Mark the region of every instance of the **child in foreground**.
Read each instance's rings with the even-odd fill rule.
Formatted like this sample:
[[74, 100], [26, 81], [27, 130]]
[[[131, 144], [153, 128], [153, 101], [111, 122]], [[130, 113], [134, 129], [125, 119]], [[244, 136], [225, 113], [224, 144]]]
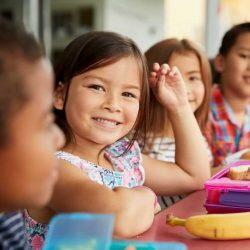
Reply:
[[26, 243], [24, 233], [24, 222], [20, 209], [27, 208], [31, 208], [44, 206], [48, 202], [51, 197], [53, 187], [57, 178], [59, 161], [55, 158], [54, 154], [57, 149], [63, 146], [64, 138], [62, 133], [54, 122], [52, 110], [53, 90], [53, 75], [51, 65], [45, 57], [39, 45], [31, 34], [26, 33], [23, 29], [0, 18], [0, 128], [0, 158], [1, 162], [0, 187], [0, 249], [26, 249]]
[[[91, 32], [78, 37], [71, 42], [63, 52], [61, 60], [55, 69], [56, 75], [56, 85], [54, 105], [56, 109], [56, 120], [66, 135], [66, 145], [56, 155], [63, 165], [60, 169], [59, 179], [55, 187], [53, 196], [46, 209], [38, 210], [29, 210], [26, 214], [26, 224], [31, 244], [34, 237], [44, 237], [47, 229], [47, 223], [53, 214], [60, 212], [84, 211], [114, 213], [116, 217], [114, 232], [115, 236], [122, 237], [131, 237], [141, 233], [148, 229], [152, 222], [155, 210], [155, 199], [149, 188], [158, 194], [167, 195], [189, 192], [202, 188], [204, 181], [210, 176], [209, 163], [206, 146], [198, 125], [189, 104], [185, 84], [177, 68], [163, 65], [154, 73], [154, 79], [151, 83], [158, 99], [168, 112], [176, 139], [176, 159], [175, 163], [166, 162], [153, 159], [148, 156], [142, 154], [136, 140], [144, 138], [147, 132], [149, 113], [149, 90], [147, 69], [143, 56], [133, 41], [116, 33], [106, 32]], [[103, 189], [96, 185], [95, 195], [84, 188], [84, 184], [91, 180], [107, 187], [111, 191], [104, 193]], [[132, 132], [131, 139], [126, 138]]]

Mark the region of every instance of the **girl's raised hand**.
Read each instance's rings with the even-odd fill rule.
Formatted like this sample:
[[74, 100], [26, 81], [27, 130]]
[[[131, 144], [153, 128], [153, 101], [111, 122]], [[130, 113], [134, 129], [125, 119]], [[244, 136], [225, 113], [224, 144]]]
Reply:
[[183, 79], [177, 67], [170, 68], [169, 64], [164, 64], [160, 66], [158, 63], [154, 63], [152, 71], [151, 71], [149, 79], [150, 85], [155, 95], [159, 102], [169, 110], [175, 110], [179, 107], [188, 104], [188, 100], [186, 87]]

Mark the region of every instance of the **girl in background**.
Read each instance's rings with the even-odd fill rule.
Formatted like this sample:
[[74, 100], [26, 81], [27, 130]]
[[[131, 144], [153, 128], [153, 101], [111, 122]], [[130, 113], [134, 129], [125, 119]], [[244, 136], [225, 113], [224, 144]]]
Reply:
[[[214, 85], [212, 91], [212, 98], [210, 106], [211, 112], [209, 119], [209, 123], [208, 130], [206, 135], [210, 145], [214, 158], [214, 165], [219, 166], [225, 158], [236, 152], [250, 147], [250, 22], [246, 22], [232, 27], [223, 37], [221, 46], [219, 52], [214, 61], [214, 65], [220, 76], [220, 83]], [[217, 172], [220, 168], [216, 168]]]
[[[143, 56], [133, 41], [116, 33], [106, 32], [91, 32], [74, 39], [64, 50], [61, 60], [56, 68], [56, 85], [54, 105], [56, 109], [57, 122], [64, 131], [67, 139], [65, 147], [56, 154], [62, 163], [59, 176], [52, 199], [48, 207], [42, 210], [30, 210], [26, 215], [26, 224], [31, 244], [33, 238], [39, 236], [43, 237], [47, 229], [46, 224], [54, 213], [80, 211], [114, 213], [116, 217], [114, 235], [122, 237], [132, 237], [148, 229], [152, 222], [155, 210], [154, 197], [148, 187], [158, 194], [169, 194], [189, 192], [203, 187], [203, 183], [209, 176], [210, 171], [206, 147], [199, 128], [189, 104], [184, 82], [178, 70], [167, 65], [163, 65], [155, 72], [152, 86], [159, 100], [168, 112], [172, 123], [177, 143], [175, 163], [160, 161], [141, 154], [137, 139], [143, 138], [147, 132], [148, 122], [149, 94], [148, 75]], [[97, 183], [94, 198], [92, 193], [84, 187], [84, 183], [90, 179], [106, 187], [111, 191], [104, 193]], [[132, 131], [133, 135], [131, 139], [126, 138]]]
[[[147, 50], [145, 54], [149, 68], [156, 67], [156, 70], [159, 69], [159, 65], [155, 65], [155, 61], [161, 64], [168, 63], [170, 67], [177, 66], [181, 73], [185, 84], [189, 103], [201, 130], [203, 132], [208, 119], [208, 115], [211, 80], [211, 76], [209, 63], [203, 51], [193, 42], [187, 39], [180, 40], [173, 38], [160, 41]], [[158, 159], [163, 161], [176, 162], [176, 148], [179, 142], [176, 139], [170, 117], [166, 109], [155, 95], [152, 88], [150, 97], [149, 128], [146, 139], [147, 139], [146, 147], [144, 148], [144, 152], [153, 158]], [[162, 196], [158, 198], [160, 204], [162, 208], [167, 207], [171, 205], [182, 198], [183, 198], [183, 195], [177, 195], [173, 196]], [[211, 163], [212, 161], [212, 154], [207, 146], [207, 150]], [[180, 147], [187, 147], [182, 141]]]

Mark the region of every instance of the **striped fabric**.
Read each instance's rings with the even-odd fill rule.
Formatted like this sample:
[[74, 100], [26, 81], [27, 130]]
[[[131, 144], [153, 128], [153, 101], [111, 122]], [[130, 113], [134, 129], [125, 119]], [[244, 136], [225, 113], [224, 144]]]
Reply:
[[156, 159], [169, 162], [175, 162], [175, 142], [173, 138], [168, 138], [165, 137], [161, 138], [156, 138], [154, 141], [152, 148], [149, 153], [149, 156]]
[[220, 165], [226, 157], [243, 149], [250, 147], [250, 104], [246, 107], [245, 120], [242, 126], [239, 126], [232, 109], [230, 105], [226, 101], [223, 96], [218, 85], [214, 85], [212, 93], [212, 99], [210, 105], [211, 110], [209, 118], [209, 123], [207, 129], [206, 136], [210, 146], [212, 152], [214, 157], [214, 166]]
[[3, 250], [21, 250], [26, 249], [25, 246], [24, 225], [23, 217], [21, 212], [9, 212], [7, 213], [1, 213], [0, 216], [0, 249]]
[[[176, 149], [175, 142], [173, 138], [162, 137], [161, 139], [160, 137], [155, 139], [151, 150], [150, 150], [148, 155], [153, 158], [164, 161], [171, 162], [175, 163], [175, 151]], [[170, 206], [180, 200], [184, 198], [186, 195], [177, 195], [173, 196], [160, 196], [158, 197], [158, 201], [162, 209], [163, 209]], [[209, 158], [211, 162], [213, 161], [211, 152], [205, 138], [204, 139], [204, 140], [207, 146]]]
[[[168, 138], [165, 137], [161, 138], [157, 138], [155, 139], [151, 150], [148, 155], [153, 158], [164, 161], [173, 162], [175, 162], [175, 142], [173, 138]], [[185, 197], [184, 195], [177, 195], [173, 196], [158, 196], [158, 203], [160, 204], [161, 208], [162, 209], [163, 209], [170, 206]]]

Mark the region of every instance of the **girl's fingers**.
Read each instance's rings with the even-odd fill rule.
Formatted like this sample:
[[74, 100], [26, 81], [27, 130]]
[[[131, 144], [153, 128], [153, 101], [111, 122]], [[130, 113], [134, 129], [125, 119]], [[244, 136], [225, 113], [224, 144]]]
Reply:
[[151, 73], [150, 71], [150, 77], [156, 77], [157, 75], [157, 73], [152, 71]]
[[159, 68], [157, 72], [153, 71], [150, 73], [149, 80], [151, 88], [153, 88], [153, 91], [158, 94], [162, 92], [164, 88], [164, 86], [168, 85], [172, 86], [176, 81], [181, 80], [182, 80], [182, 77], [177, 67], [175, 66], [174, 65], [171, 69], [170, 66], [167, 64], [162, 64], [160, 67], [159, 64], [157, 63], [155, 63], [155, 68]]
[[149, 83], [151, 88], [155, 88], [157, 80], [156, 77], [149, 77]]
[[166, 79], [165, 75], [160, 75], [156, 84], [156, 92], [159, 93], [161, 92], [164, 85]]
[[155, 71], [159, 71], [160, 70], [160, 66], [159, 63], [154, 63], [152, 67], [152, 70]]
[[165, 75], [169, 74], [170, 70], [171, 70], [168, 64], [162, 64], [160, 67], [159, 63], [154, 63], [153, 66], [153, 68], [151, 72], [150, 71], [150, 76], [148, 77], [153, 78], [153, 77], [157, 78], [160, 78], [161, 75]]
[[173, 77], [177, 77], [182, 78], [181, 74], [179, 70], [176, 66], [173, 66], [173, 67], [170, 72], [169, 75], [169, 76]]
[[169, 73], [169, 77], [170, 75], [172, 77], [177, 75], [178, 71], [177, 67], [173, 66]]
[[165, 75], [160, 75], [158, 79], [158, 83], [161, 84], [163, 84], [165, 81]]
[[160, 73], [163, 74], [167, 74], [170, 70], [170, 68], [168, 64], [162, 64]]

